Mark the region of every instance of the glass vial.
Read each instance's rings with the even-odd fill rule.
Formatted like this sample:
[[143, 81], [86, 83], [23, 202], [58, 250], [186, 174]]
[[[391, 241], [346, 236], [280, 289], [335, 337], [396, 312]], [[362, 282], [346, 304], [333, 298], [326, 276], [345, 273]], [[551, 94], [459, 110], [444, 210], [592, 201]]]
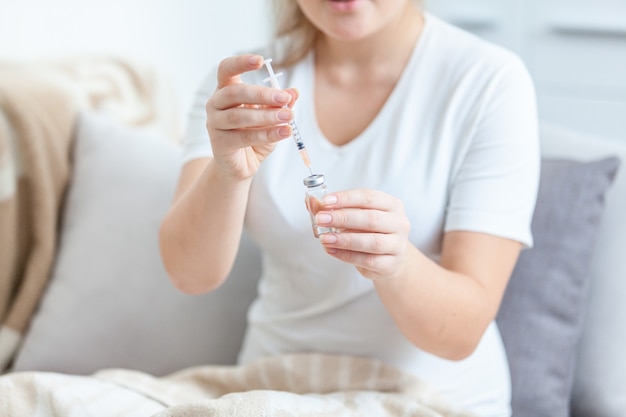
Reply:
[[303, 182], [306, 187], [306, 192], [305, 190], [307, 208], [310, 214], [313, 232], [314, 236], [317, 238], [322, 234], [331, 232], [336, 233], [338, 232], [337, 228], [318, 226], [315, 221], [315, 216], [319, 210], [323, 207], [322, 200], [324, 196], [328, 193], [327, 187], [325, 183], [325, 176], [321, 174], [314, 174], [303, 179]]

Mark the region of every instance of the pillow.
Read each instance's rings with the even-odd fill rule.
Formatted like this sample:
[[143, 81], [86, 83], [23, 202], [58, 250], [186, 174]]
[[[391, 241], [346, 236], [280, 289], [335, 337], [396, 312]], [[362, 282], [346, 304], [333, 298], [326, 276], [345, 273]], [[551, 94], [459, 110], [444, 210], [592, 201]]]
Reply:
[[[610, 417], [623, 415], [626, 408], [626, 356], [623, 349], [626, 344], [626, 327], [623, 322], [626, 315], [626, 259], [625, 255], [626, 241], [626, 170], [620, 169], [611, 188], [607, 193], [605, 212], [599, 228], [595, 249], [589, 268], [590, 289], [585, 320], [578, 348], [574, 386], [571, 406], [573, 417]], [[541, 130], [543, 156], [584, 160], [596, 159], [616, 154], [622, 161], [626, 160], [626, 137], [617, 140], [572, 130], [561, 126], [543, 123]]]
[[574, 378], [576, 348], [581, 332], [589, 283], [588, 269], [601, 217], [604, 209], [605, 195], [614, 178], [619, 165], [619, 158], [611, 157], [591, 162], [583, 162], [561, 159], [544, 159], [536, 208], [532, 224], [535, 246], [522, 252], [504, 296], [497, 320], [510, 363], [512, 382], [513, 417], [569, 417], [570, 400]]
[[104, 114], [84, 113], [79, 117], [73, 154], [74, 166], [63, 215], [58, 254], [49, 285], [13, 366], [14, 371], [38, 370], [80, 374], [89, 374], [102, 368], [121, 367], [162, 375], [193, 365], [234, 363], [244, 333], [246, 311], [256, 292], [256, 278], [259, 274], [259, 259], [255, 248], [244, 238], [233, 274], [243, 279], [230, 279], [216, 292], [201, 296], [186, 295], [176, 290], [169, 281], [161, 261], [158, 246], [159, 223], [169, 207], [180, 168], [180, 147], [155, 133], [122, 126]]

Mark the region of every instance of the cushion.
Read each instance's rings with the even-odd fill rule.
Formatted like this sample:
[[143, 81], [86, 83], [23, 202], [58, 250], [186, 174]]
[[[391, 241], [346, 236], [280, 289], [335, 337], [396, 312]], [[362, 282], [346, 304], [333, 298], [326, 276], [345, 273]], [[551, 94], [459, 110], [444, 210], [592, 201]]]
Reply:
[[65, 205], [60, 234], [59, 250], [49, 285], [14, 364], [13, 371], [36, 370], [88, 374], [102, 368], [121, 367], [162, 375], [193, 365], [234, 363], [243, 337], [247, 307], [256, 294], [256, 278], [259, 274], [259, 260], [255, 247], [244, 237], [238, 259], [246, 258], [246, 262], [238, 262], [232, 274], [241, 280], [229, 279], [217, 292], [200, 296], [186, 295], [173, 288], [161, 262], [158, 246], [159, 223], [170, 205], [180, 166], [180, 147], [155, 133], [122, 126], [104, 114], [84, 113], [79, 116], [73, 153], [74, 167]]
[[537, 203], [532, 225], [535, 246], [522, 252], [504, 296], [497, 319], [509, 359], [512, 379], [512, 404], [514, 417], [569, 417], [569, 405], [574, 377], [576, 350], [580, 336], [590, 280], [588, 270], [605, 204], [605, 195], [614, 178], [619, 165], [619, 158], [610, 157], [591, 162], [585, 162], [563, 159], [543, 159], [541, 169], [541, 179]]
[[[626, 356], [623, 351], [626, 344], [626, 327], [623, 322], [626, 315], [626, 264], [625, 260], [626, 238], [626, 169], [620, 169], [611, 188], [607, 191], [605, 212], [598, 232], [595, 249], [589, 266], [589, 278], [591, 282], [585, 320], [578, 348], [572, 404], [572, 417], [611, 417], [623, 415], [626, 408]], [[616, 154], [622, 161], [626, 161], [626, 136], [620, 141], [544, 123], [542, 127], [542, 154], [547, 157], [570, 158], [587, 161]]]

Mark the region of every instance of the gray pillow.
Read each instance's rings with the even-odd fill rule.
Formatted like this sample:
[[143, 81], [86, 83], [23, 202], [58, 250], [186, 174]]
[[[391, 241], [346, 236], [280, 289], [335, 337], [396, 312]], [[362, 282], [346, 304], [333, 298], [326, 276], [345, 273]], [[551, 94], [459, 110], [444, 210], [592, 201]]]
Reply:
[[575, 369], [576, 348], [581, 332], [589, 283], [587, 271], [593, 251], [595, 238], [604, 208], [605, 193], [612, 183], [620, 163], [619, 158], [610, 157], [591, 162], [553, 159], [543, 159], [538, 200], [532, 224], [534, 247], [523, 251], [506, 290], [497, 319], [510, 363], [513, 390], [512, 397], [513, 417], [568, 417]]
[[81, 374], [89, 374], [102, 368], [121, 367], [162, 375], [193, 365], [234, 363], [243, 337], [247, 309], [255, 294], [260, 261], [256, 248], [244, 238], [238, 256], [247, 262], [238, 262], [232, 273], [243, 279], [230, 279], [216, 292], [201, 296], [184, 295], [172, 286], [162, 265], [158, 248], [158, 230], [160, 222], [169, 207], [180, 168], [180, 147], [157, 134], [126, 127], [103, 114], [84, 113], [80, 117], [75, 138], [73, 174], [64, 209], [57, 260], [46, 292], [13, 367], [15, 371], [37, 370]]

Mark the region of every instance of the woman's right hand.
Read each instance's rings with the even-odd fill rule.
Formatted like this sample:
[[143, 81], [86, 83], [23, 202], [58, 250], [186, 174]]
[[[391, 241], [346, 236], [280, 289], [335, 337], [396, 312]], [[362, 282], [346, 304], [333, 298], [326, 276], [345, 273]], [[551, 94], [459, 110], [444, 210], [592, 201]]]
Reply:
[[246, 84], [241, 81], [240, 74], [259, 69], [263, 66], [263, 58], [258, 55], [243, 55], [224, 59], [219, 65], [217, 77], [217, 88], [206, 104], [207, 120], [206, 124], [212, 146], [214, 160], [223, 174], [237, 180], [243, 180], [253, 177], [261, 163], [273, 150], [277, 142], [291, 136], [291, 130], [287, 123], [293, 118], [292, 106], [297, 98], [297, 91], [292, 89], [280, 90], [269, 87]]

